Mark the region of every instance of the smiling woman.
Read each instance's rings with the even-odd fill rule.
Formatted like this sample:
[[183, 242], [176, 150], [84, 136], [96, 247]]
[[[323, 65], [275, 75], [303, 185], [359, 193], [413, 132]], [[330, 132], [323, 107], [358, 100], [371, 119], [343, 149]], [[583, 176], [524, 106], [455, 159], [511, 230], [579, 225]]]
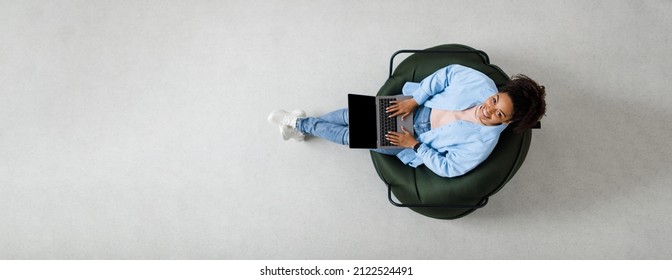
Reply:
[[[496, 193], [514, 176], [525, 160], [530, 145], [532, 129], [525, 129], [518, 133], [514, 132], [516, 113], [500, 107], [507, 96], [511, 100], [512, 110], [516, 108], [526, 108], [525, 102], [521, 107], [514, 104], [518, 96], [525, 96], [525, 92], [506, 86], [514, 84], [531, 84], [519, 79], [522, 76], [514, 76], [514, 81], [496, 65], [490, 64], [488, 56], [483, 52], [464, 45], [450, 44], [423, 50], [403, 50], [392, 55], [391, 66], [396, 55], [400, 53], [414, 53], [399, 64], [393, 72], [391, 67], [389, 78], [379, 91], [378, 96], [394, 95], [401, 91], [415, 88], [419, 85], [428, 81], [429, 77], [449, 65], [460, 64], [484, 75], [495, 84], [496, 88], [485, 92], [479, 102], [468, 102], [461, 107], [454, 108], [435, 106], [429, 111], [434, 112], [444, 110], [450, 112], [454, 120], [431, 130], [449, 130], [455, 127], [471, 127], [475, 129], [484, 129], [502, 127], [507, 127], [496, 135], [497, 144], [487, 158], [473, 169], [463, 175], [447, 178], [436, 173], [426, 164], [413, 168], [404, 164], [395, 157], [372, 152], [371, 156], [375, 168], [383, 182], [388, 186], [388, 198], [393, 205], [408, 208], [423, 215], [439, 219], [455, 219], [463, 217], [486, 205], [490, 197]], [[469, 134], [450, 134], [445, 137], [459, 147], [490, 136], [484, 133]], [[496, 126], [485, 126], [479, 119], [479, 115], [483, 118], [504, 117], [504, 124]], [[542, 90], [534, 94], [526, 94], [530, 98], [539, 98], [543, 100], [545, 95], [542, 87], [537, 87]], [[457, 83], [447, 84], [445, 91], [456, 91]], [[474, 75], [474, 79], [465, 79], [465, 84], [469, 85], [482, 78]], [[424, 103], [429, 104], [442, 97], [435, 95], [431, 98]], [[540, 102], [538, 106], [544, 106], [536, 114], [545, 111], [545, 102]], [[455, 147], [449, 147], [446, 156], [455, 151]], [[480, 92], [473, 88], [469, 91], [472, 96]], [[421, 105], [417, 110], [428, 111]], [[473, 156], [468, 153], [461, 153], [465, 157]], [[461, 103], [456, 98], [451, 103]]]
[[[439, 69], [419, 82], [406, 81], [401, 90], [404, 95], [412, 97], [401, 101], [393, 101], [386, 111], [390, 118], [400, 116], [404, 118], [414, 113], [413, 131], [403, 129], [399, 132], [391, 131], [384, 137], [398, 149], [376, 149], [372, 151], [384, 154], [397, 156], [401, 162], [415, 168], [422, 164], [438, 175], [444, 177], [454, 177], [463, 175], [472, 170], [487, 158], [497, 144], [500, 133], [511, 123], [516, 123], [516, 129], [523, 131], [535, 124], [545, 112], [545, 90], [534, 81], [524, 76], [520, 76], [508, 82], [502, 91], [498, 90], [495, 82], [482, 72], [459, 64], [452, 64]], [[302, 140], [308, 135], [320, 137], [342, 145], [349, 145], [349, 121], [347, 109], [341, 109], [319, 117], [306, 117], [304, 112], [299, 110], [292, 113], [281, 110], [274, 110], [268, 117], [269, 122], [278, 125], [284, 139]]]

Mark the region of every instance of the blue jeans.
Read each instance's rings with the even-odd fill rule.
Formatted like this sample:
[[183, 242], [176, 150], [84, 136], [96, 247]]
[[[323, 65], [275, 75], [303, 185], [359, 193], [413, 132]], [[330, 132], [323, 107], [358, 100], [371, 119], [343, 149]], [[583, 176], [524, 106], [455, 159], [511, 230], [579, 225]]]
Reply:
[[[313, 117], [301, 118], [297, 120], [296, 127], [301, 133], [318, 137], [323, 138], [332, 142], [343, 145], [349, 145], [349, 118], [348, 109], [340, 109], [326, 114], [320, 117]], [[414, 111], [414, 129], [415, 137], [431, 129], [430, 118], [431, 108], [420, 106]], [[404, 149], [377, 149], [371, 150], [376, 152], [391, 155], [395, 155]]]
[[296, 123], [296, 127], [301, 133], [326, 139], [335, 143], [343, 145], [349, 145], [349, 115], [347, 109], [341, 109], [326, 114], [320, 117], [314, 118], [316, 117], [299, 118]]

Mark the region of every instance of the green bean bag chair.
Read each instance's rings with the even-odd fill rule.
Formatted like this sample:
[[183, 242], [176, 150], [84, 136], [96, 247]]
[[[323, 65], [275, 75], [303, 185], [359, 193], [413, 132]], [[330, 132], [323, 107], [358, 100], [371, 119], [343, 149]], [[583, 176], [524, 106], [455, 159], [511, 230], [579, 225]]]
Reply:
[[[440, 219], [455, 219], [463, 217], [486, 205], [490, 196], [494, 195], [508, 182], [521, 166], [529, 148], [532, 132], [528, 130], [520, 134], [513, 132], [511, 128], [507, 128], [502, 133], [495, 149], [487, 159], [467, 174], [452, 178], [439, 177], [423, 165], [416, 168], [404, 165], [397, 157], [371, 152], [372, 161], [379, 176], [388, 187], [388, 197], [393, 206], [406, 207], [425, 216]], [[450, 44], [422, 50], [403, 50], [394, 54], [390, 62], [390, 77], [381, 88], [377, 95], [384, 96], [400, 94], [403, 86], [407, 81], [418, 82], [439, 69], [451, 64], [461, 64], [480, 71], [488, 76], [501, 88], [510, 78], [496, 65], [490, 64], [487, 54], [464, 45]], [[392, 72], [395, 56], [401, 53], [413, 53], [405, 59]]]

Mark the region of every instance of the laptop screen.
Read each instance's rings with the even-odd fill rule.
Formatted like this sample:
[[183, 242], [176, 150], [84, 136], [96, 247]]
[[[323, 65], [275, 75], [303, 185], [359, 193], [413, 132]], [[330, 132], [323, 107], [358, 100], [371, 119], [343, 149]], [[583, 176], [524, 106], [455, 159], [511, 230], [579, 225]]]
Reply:
[[350, 148], [362, 148], [375, 149], [377, 145], [376, 112], [377, 114], [375, 97], [362, 95], [350, 94], [348, 96], [349, 122], [350, 144]]

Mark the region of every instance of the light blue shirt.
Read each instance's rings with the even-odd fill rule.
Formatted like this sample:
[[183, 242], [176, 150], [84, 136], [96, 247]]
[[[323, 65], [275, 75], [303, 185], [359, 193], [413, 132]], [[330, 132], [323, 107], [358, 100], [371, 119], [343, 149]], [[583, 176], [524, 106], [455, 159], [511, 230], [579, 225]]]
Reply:
[[[473, 169], [486, 159], [496, 146], [500, 133], [505, 129], [507, 125], [487, 126], [467, 121], [457, 120], [438, 128], [432, 129], [418, 136], [418, 141], [422, 143], [416, 152], [412, 149], [405, 149], [396, 155], [403, 163], [415, 167], [425, 164], [432, 171], [442, 177], [453, 177], [462, 175]], [[460, 65], [454, 64], [441, 69], [424, 79], [419, 83], [407, 82], [401, 91], [405, 95], [412, 96], [418, 104], [431, 108], [446, 110], [464, 110], [483, 103], [489, 97], [498, 92], [496, 85], [489, 77], [479, 71]]]

